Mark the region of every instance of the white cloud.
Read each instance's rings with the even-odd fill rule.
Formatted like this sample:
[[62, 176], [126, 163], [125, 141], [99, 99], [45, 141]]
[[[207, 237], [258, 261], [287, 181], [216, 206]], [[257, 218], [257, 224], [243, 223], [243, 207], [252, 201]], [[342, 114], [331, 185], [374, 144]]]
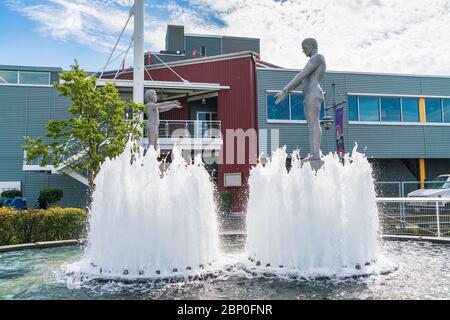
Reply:
[[[146, 32], [147, 46], [152, 49], [163, 49], [165, 36], [166, 24], [184, 24], [187, 33], [204, 33], [254, 37], [261, 38], [261, 57], [265, 60], [286, 67], [301, 68], [307, 60], [300, 51], [300, 41], [306, 37], [315, 37], [319, 42], [319, 49], [326, 57], [329, 70], [344, 70], [435, 74], [450, 74], [450, 3], [446, 0], [353, 0], [290, 0], [284, 1], [262, 0], [191, 0], [188, 6], [172, 2], [161, 4], [147, 3], [147, 21]], [[14, 0], [12, 6], [40, 24], [40, 31], [57, 39], [81, 42], [100, 51], [109, 51], [124, 23], [133, 0], [51, 0], [41, 4], [29, 4], [25, 1]], [[152, 14], [156, 9], [165, 12], [169, 18], [164, 20]], [[207, 17], [212, 15], [222, 21], [225, 26], [219, 26]], [[131, 26], [127, 32], [128, 38], [132, 31]]]

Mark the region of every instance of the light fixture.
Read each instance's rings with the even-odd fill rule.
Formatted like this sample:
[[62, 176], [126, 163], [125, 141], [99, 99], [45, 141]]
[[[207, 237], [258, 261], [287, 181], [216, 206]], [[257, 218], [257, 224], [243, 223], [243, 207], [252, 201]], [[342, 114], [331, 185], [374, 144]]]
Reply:
[[325, 116], [320, 120], [322, 121], [320, 121], [323, 126], [325, 130], [329, 130], [331, 127], [334, 121], [333, 120], [331, 116]]
[[206, 99], [204, 98], [203, 97], [201, 101], [202, 105], [205, 105], [206, 103]]

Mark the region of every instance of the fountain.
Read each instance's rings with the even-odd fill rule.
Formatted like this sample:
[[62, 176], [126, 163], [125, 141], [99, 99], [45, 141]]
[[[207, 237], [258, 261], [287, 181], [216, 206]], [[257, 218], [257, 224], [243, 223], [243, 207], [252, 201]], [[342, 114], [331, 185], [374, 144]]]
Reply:
[[249, 180], [250, 193], [247, 211], [247, 248], [250, 259], [258, 265], [305, 270], [313, 270], [322, 273], [347, 267], [359, 269], [375, 261], [378, 253], [378, 213], [371, 166], [365, 157], [355, 147], [351, 156], [346, 155], [343, 166], [337, 154], [330, 154], [322, 158], [323, 164], [319, 170], [312, 169], [310, 162], [302, 163], [297, 151], [292, 154], [292, 168], [288, 172], [285, 165], [287, 156], [285, 149], [277, 149], [265, 165], [261, 163], [253, 168]]
[[[81, 271], [91, 274], [116, 277], [144, 277], [163, 276], [187, 270], [202, 269], [218, 257], [218, 237], [215, 207], [213, 199], [213, 186], [208, 173], [204, 167], [200, 155], [191, 163], [186, 163], [181, 154], [181, 149], [176, 146], [173, 150], [171, 163], [163, 173], [160, 169], [163, 163], [157, 160], [157, 154], [153, 148], [149, 149], [145, 156], [138, 156], [130, 165], [132, 144], [130, 142], [122, 155], [116, 159], [108, 160], [103, 164], [95, 182], [96, 186], [91, 209], [86, 257], [81, 265]], [[140, 155], [144, 151], [140, 147]]]

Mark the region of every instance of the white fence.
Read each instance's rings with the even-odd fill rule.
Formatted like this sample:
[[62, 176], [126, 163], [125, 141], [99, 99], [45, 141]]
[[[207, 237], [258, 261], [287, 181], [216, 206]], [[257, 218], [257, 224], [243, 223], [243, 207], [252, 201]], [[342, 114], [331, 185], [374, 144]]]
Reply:
[[[418, 181], [375, 181], [374, 183], [378, 198], [379, 197], [407, 197], [408, 193], [416, 190], [422, 188], [422, 182]], [[424, 181], [423, 184], [424, 188], [429, 189], [435, 187], [437, 183], [436, 181]]]
[[450, 237], [450, 198], [393, 198], [386, 197], [382, 198], [377, 198], [377, 202], [382, 233], [386, 235], [408, 235], [423, 236]]

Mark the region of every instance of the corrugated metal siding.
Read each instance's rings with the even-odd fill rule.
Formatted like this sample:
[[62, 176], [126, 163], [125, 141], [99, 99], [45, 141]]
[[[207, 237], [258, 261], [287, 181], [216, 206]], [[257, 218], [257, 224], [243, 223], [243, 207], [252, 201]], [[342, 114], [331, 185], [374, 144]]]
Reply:
[[26, 172], [22, 171], [23, 157], [23, 152], [20, 147], [24, 144], [23, 136], [28, 135], [33, 137], [44, 136], [46, 132], [46, 126], [49, 119], [61, 119], [68, 115], [67, 108], [70, 103], [68, 99], [59, 96], [54, 88], [38, 87], [0, 86], [0, 112], [1, 116], [0, 135], [0, 181], [21, 181], [23, 194], [27, 198], [29, 207], [34, 207], [37, 198], [40, 190], [55, 187], [63, 189], [65, 195], [59, 205], [64, 206], [73, 206], [82, 207], [86, 205], [85, 194], [86, 187], [69, 176], [52, 176], [46, 173], [32, 172]]
[[[366, 153], [369, 157], [382, 158], [443, 158], [450, 157], [450, 126], [433, 126], [429, 125], [421, 126], [348, 124], [348, 114], [346, 106], [344, 112], [344, 135], [346, 151], [351, 151], [356, 140], [360, 148], [366, 147]], [[333, 106], [333, 83], [336, 83], [336, 103], [347, 99], [347, 93], [351, 92], [379, 94], [418, 95], [433, 95], [450, 96], [450, 79], [437, 77], [433, 78], [427, 77], [338, 73], [328, 72], [321, 84], [326, 94], [326, 107]], [[289, 152], [300, 146], [302, 155], [309, 152], [308, 134], [306, 124], [269, 124], [266, 120], [266, 90], [281, 90], [295, 75], [297, 71], [284, 71], [257, 69], [258, 85], [258, 123], [260, 128], [280, 130], [280, 145], [286, 144]], [[331, 130], [323, 134], [321, 150], [326, 151], [335, 151], [335, 132]], [[334, 110], [327, 113], [334, 118]], [[267, 138], [270, 144], [270, 131]]]
[[422, 77], [421, 79], [422, 93], [424, 95], [443, 95], [450, 96], [450, 78], [440, 78]]
[[368, 93], [372, 93], [379, 94], [377, 93], [392, 94], [420, 94], [421, 89], [419, 77], [412, 77], [385, 75], [352, 74], [346, 74], [346, 81], [348, 92]]
[[432, 126], [424, 126], [424, 139], [426, 151], [426, 158], [450, 158], [450, 127]]
[[222, 54], [244, 51], [252, 51], [258, 53], [260, 53], [260, 40], [258, 39], [245, 39], [234, 37], [223, 37], [222, 40]]
[[[222, 54], [221, 49], [221, 38], [208, 37], [192, 36], [186, 36], [186, 56], [191, 59], [192, 55], [192, 51], [195, 50], [201, 53], [201, 46], [206, 46], [206, 55], [209, 56], [219, 55]], [[197, 54], [197, 57], [200, 57], [200, 54]]]
[[355, 125], [353, 124], [348, 126], [348, 138], [346, 142], [348, 152], [357, 142], [359, 151], [364, 150], [368, 157], [383, 158], [427, 158], [426, 149], [424, 143], [424, 130], [423, 126], [401, 126], [367, 125]]

